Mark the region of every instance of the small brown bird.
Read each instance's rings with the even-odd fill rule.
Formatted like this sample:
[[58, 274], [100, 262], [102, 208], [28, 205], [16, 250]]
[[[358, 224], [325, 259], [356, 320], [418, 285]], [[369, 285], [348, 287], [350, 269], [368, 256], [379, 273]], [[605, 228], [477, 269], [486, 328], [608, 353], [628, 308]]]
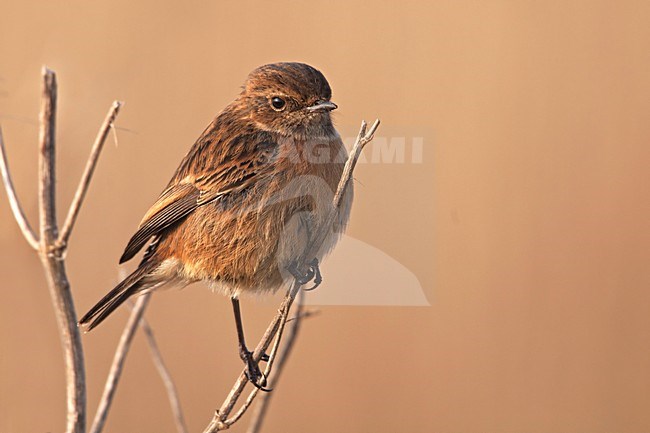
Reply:
[[[331, 88], [322, 73], [308, 65], [300, 63], [276, 63], [259, 67], [249, 75], [239, 96], [218, 115], [203, 132], [182, 161], [168, 185], [144, 217], [121, 257], [120, 263], [129, 260], [148, 243], [144, 256], [137, 269], [122, 281], [83, 316], [79, 323], [87, 331], [93, 329], [129, 297], [170, 284], [181, 286], [201, 281], [231, 297], [236, 320], [241, 356], [247, 366], [249, 378], [258, 387], [263, 386], [263, 378], [246, 347], [238, 299], [241, 293], [257, 294], [276, 291], [297, 277], [304, 284], [312, 278], [319, 283], [318, 260], [332, 248], [347, 223], [352, 199], [352, 184], [348, 186], [333, 227], [324, 227], [347, 155], [339, 135], [333, 126], [330, 112], [338, 107], [331, 100]], [[329, 232], [323, 247], [308, 269], [297, 269], [297, 262], [316, 233], [323, 229]]]

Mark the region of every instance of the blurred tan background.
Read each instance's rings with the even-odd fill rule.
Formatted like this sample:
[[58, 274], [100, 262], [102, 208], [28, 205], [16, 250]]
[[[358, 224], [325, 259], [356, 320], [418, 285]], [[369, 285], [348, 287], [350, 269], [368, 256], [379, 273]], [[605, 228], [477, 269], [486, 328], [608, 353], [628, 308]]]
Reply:
[[[322, 307], [320, 316], [305, 322], [299, 342], [274, 399], [265, 432], [547, 432], [650, 432], [650, 193], [650, 49], [650, 3], [594, 1], [278, 2], [224, 1], [115, 1], [3, 2], [0, 6], [0, 117], [16, 186], [31, 221], [36, 222], [36, 148], [41, 64], [56, 70], [59, 80], [59, 212], [66, 210], [95, 134], [113, 98], [127, 102], [117, 121], [119, 146], [108, 142], [70, 244], [68, 268], [79, 313], [83, 313], [114, 284], [122, 247], [191, 144], [213, 116], [236, 95], [247, 73], [258, 65], [277, 60], [300, 60], [321, 68], [330, 82], [339, 108], [336, 119], [344, 134], [353, 135], [361, 119], [382, 118], [382, 136], [423, 136], [423, 163], [359, 165], [357, 197], [348, 234], [386, 253], [416, 274], [432, 307]], [[40, 264], [20, 235], [2, 191], [0, 199], [0, 433], [62, 431], [64, 424], [63, 364], [55, 322]], [[148, 316], [179, 390], [191, 431], [203, 429], [240, 370], [230, 303], [201, 286], [155, 295]], [[140, 334], [129, 358], [106, 432], [174, 432], [166, 396]], [[93, 414], [126, 312], [125, 308], [84, 339], [89, 381], [89, 408]], [[276, 309], [277, 299], [243, 304], [249, 341], [257, 338]], [[349, 291], [365, 283], [349, 274]]]

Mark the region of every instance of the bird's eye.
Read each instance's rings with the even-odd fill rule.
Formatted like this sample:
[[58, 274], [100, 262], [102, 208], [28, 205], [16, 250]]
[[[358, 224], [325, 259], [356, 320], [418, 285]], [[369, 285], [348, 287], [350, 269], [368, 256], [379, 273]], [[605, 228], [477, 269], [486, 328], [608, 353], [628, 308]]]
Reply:
[[285, 100], [279, 97], [273, 97], [271, 100], [271, 104], [274, 109], [278, 111], [280, 111], [284, 109], [286, 105], [286, 104]]

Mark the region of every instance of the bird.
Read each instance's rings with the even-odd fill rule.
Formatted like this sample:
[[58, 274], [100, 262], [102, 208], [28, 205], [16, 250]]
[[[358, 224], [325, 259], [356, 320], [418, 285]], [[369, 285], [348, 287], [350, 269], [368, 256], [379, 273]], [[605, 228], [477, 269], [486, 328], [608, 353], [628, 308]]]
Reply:
[[[144, 247], [145, 252], [137, 268], [93, 306], [78, 322], [85, 332], [92, 330], [130, 297], [170, 285], [182, 287], [199, 281], [231, 298], [237, 330], [240, 357], [244, 361], [248, 378], [257, 388], [264, 389], [265, 380], [245, 343], [239, 300], [241, 295], [273, 293], [290, 284], [294, 278], [304, 285], [313, 278], [316, 285], [320, 283], [319, 261], [333, 248], [347, 226], [353, 195], [352, 181], [348, 183], [339, 206], [335, 209], [332, 200], [342, 174], [347, 154], [340, 136], [333, 124], [331, 112], [338, 107], [331, 99], [331, 87], [322, 73], [314, 67], [298, 62], [281, 62], [260, 66], [249, 74], [238, 96], [217, 115], [193, 144], [159, 197], [146, 213], [119, 260], [120, 264], [132, 259]], [[308, 257], [307, 264], [300, 267], [300, 259], [321, 230], [327, 234], [316, 257]], [[337, 212], [334, 221], [327, 218], [331, 211]]]

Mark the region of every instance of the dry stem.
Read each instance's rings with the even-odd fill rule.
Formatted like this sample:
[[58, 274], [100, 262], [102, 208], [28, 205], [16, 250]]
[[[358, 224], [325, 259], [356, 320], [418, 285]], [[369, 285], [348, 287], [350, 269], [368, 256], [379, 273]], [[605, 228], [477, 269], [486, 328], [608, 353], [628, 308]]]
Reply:
[[26, 240], [33, 249], [38, 250], [39, 248], [39, 243], [34, 232], [31, 227], [23, 211], [15, 190], [8, 165], [8, 161], [4, 144], [2, 130], [0, 127], [0, 171], [2, 176], [2, 180], [6, 190], [12, 212]]
[[114, 101], [98, 133], [93, 145], [82, 176], [69, 210], [58, 240], [59, 245], [66, 245], [75, 223], [82, 204], [86, 194], [100, 154], [109, 132], [122, 104], [118, 101]]
[[[274, 389], [279, 380], [297, 339], [301, 325], [302, 320], [311, 315], [303, 313], [304, 305], [304, 291], [300, 291], [298, 295], [298, 302], [296, 311], [293, 319], [287, 320], [293, 322], [288, 336], [283, 345], [282, 351], [278, 356], [276, 364], [275, 373], [271, 379], [269, 386]], [[257, 403], [252, 414], [250, 423], [246, 433], [257, 433], [260, 431], [274, 393], [262, 393], [258, 398]]]
[[64, 249], [57, 248], [55, 244], [58, 237], [56, 217], [55, 176], [55, 130], [57, 86], [54, 72], [43, 68], [43, 96], [40, 115], [39, 152], [39, 200], [40, 240], [39, 255], [44, 268], [58, 324], [60, 337], [64, 352], [67, 396], [67, 433], [84, 433], [86, 426], [86, 397], [85, 372], [83, 352], [72, 295], [64, 264]]
[[151, 295], [149, 292], [138, 297], [124, 329], [117, 347], [98, 408], [91, 428], [89, 433], [98, 433], [102, 431], [121, 375], [126, 358], [136, 331], [147, 305]]
[[163, 360], [162, 354], [159, 349], [152, 329], [143, 315], [140, 324], [145, 334], [152, 358], [162, 380], [167, 392], [174, 419], [178, 433], [187, 433], [187, 428], [181, 407], [180, 401], [177, 390], [173, 381], [172, 377]]
[[[148, 292], [138, 297], [136, 302], [128, 302], [131, 308], [131, 313], [124, 328], [122, 335], [114, 356], [90, 433], [99, 433], [103, 428], [112, 404], [125, 362], [138, 326], [142, 327], [155, 365], [166, 389], [176, 426], [179, 433], [188, 433], [177, 392], [171, 376], [164, 363], [153, 332], [144, 315], [152, 292]], [[120, 270], [120, 279], [126, 278], [126, 273]]]

